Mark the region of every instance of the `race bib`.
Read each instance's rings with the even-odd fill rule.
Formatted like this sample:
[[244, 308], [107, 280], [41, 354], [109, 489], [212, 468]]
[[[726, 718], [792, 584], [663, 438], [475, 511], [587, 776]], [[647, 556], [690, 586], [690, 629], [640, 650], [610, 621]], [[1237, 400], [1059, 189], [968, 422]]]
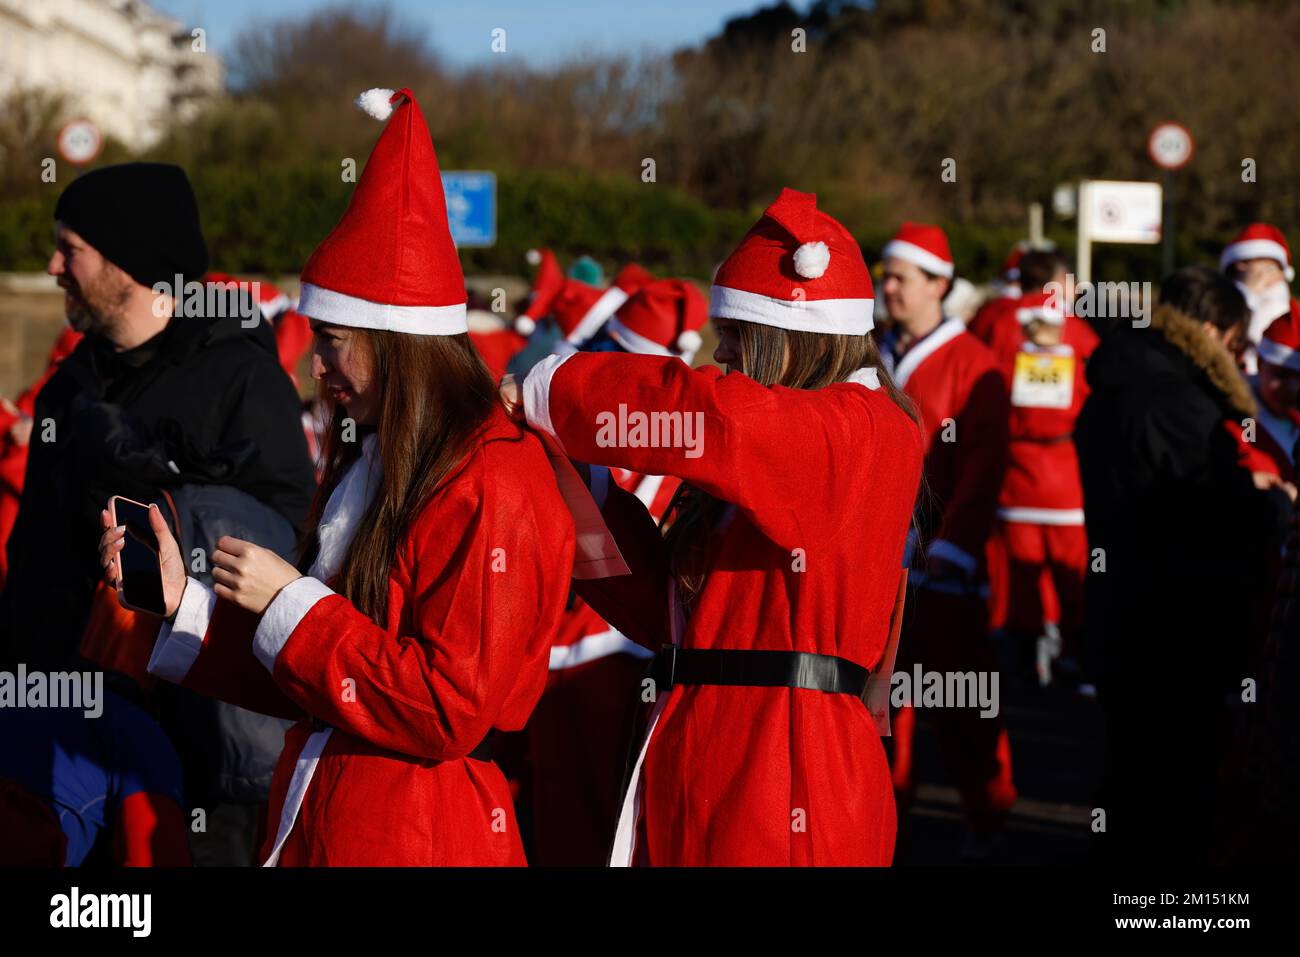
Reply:
[[1071, 408], [1075, 370], [1075, 357], [1071, 355], [1022, 351], [1016, 355], [1013, 378], [1011, 401], [1017, 407], [1066, 409]]

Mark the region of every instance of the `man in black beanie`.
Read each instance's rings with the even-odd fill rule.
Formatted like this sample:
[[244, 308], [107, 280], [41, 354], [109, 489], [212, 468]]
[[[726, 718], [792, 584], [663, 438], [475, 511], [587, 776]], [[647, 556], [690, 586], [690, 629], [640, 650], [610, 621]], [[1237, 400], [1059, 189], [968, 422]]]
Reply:
[[295, 390], [278, 363], [273, 332], [265, 322], [249, 322], [257, 304], [244, 302], [229, 315], [194, 315], [186, 291], [175, 286], [200, 280], [208, 264], [195, 196], [183, 169], [166, 164], [130, 163], [86, 172], [65, 189], [55, 208], [55, 250], [46, 269], [64, 290], [67, 321], [86, 336], [41, 390], [36, 403], [27, 469], [19, 512], [8, 544], [9, 574], [0, 603], [0, 661], [52, 668], [75, 659], [102, 573], [98, 563], [99, 514], [112, 494], [150, 503], [176, 487], [220, 486], [248, 496], [255, 508], [267, 507], [298, 530], [305, 518], [315, 484]]

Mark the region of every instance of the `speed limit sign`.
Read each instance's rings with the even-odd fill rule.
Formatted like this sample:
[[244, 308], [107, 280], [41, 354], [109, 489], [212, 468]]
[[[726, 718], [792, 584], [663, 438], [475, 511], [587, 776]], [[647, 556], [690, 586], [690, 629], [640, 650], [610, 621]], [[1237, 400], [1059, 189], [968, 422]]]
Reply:
[[88, 119], [79, 119], [68, 123], [59, 132], [57, 143], [60, 154], [66, 161], [75, 165], [84, 165], [92, 161], [99, 153], [102, 146], [102, 137], [97, 127]]
[[1166, 170], [1176, 170], [1186, 165], [1190, 160], [1194, 152], [1194, 143], [1190, 132], [1178, 123], [1169, 122], [1158, 125], [1151, 133], [1148, 142], [1148, 151], [1153, 163]]

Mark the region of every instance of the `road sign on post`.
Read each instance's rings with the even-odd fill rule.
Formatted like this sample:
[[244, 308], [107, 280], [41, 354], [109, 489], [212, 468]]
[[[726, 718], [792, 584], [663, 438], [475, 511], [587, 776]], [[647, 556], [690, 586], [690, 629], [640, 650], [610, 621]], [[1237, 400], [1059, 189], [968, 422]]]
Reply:
[[70, 122], [61, 128], [57, 138], [58, 151], [65, 161], [79, 166], [88, 164], [98, 155], [102, 147], [102, 135], [94, 123], [87, 119], [78, 119]]
[[451, 234], [457, 247], [492, 247], [496, 240], [496, 178], [494, 173], [485, 171], [443, 171], [442, 178]]
[[1078, 201], [1078, 246], [1076, 274], [1080, 282], [1091, 282], [1091, 243], [1102, 242], [1153, 244], [1160, 241], [1162, 218], [1162, 187], [1157, 183], [1112, 181], [1084, 181], [1079, 184]]
[[1194, 153], [1194, 142], [1189, 131], [1178, 123], [1169, 122], [1160, 124], [1152, 130], [1148, 140], [1148, 152], [1153, 162], [1162, 169], [1175, 170], [1182, 168], [1190, 161]]
[[1163, 170], [1164, 191], [1163, 202], [1164, 240], [1162, 254], [1163, 273], [1167, 275], [1173, 271], [1175, 261], [1174, 248], [1174, 221], [1173, 198], [1174, 172], [1189, 163], [1194, 153], [1194, 141], [1189, 131], [1179, 123], [1167, 122], [1159, 125], [1152, 130], [1148, 140], [1148, 152], [1153, 162]]

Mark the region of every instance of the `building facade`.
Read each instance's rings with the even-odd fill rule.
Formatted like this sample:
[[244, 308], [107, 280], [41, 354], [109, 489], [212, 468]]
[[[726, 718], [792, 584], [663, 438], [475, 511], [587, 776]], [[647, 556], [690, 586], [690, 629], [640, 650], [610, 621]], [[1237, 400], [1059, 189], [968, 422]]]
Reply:
[[67, 98], [67, 116], [89, 118], [105, 134], [117, 138], [134, 151], [156, 144], [172, 121], [189, 119], [203, 100], [218, 95], [223, 87], [223, 69], [217, 56], [205, 50], [207, 38], [138, 0], [0, 0], [0, 97], [21, 89], [59, 92]]

